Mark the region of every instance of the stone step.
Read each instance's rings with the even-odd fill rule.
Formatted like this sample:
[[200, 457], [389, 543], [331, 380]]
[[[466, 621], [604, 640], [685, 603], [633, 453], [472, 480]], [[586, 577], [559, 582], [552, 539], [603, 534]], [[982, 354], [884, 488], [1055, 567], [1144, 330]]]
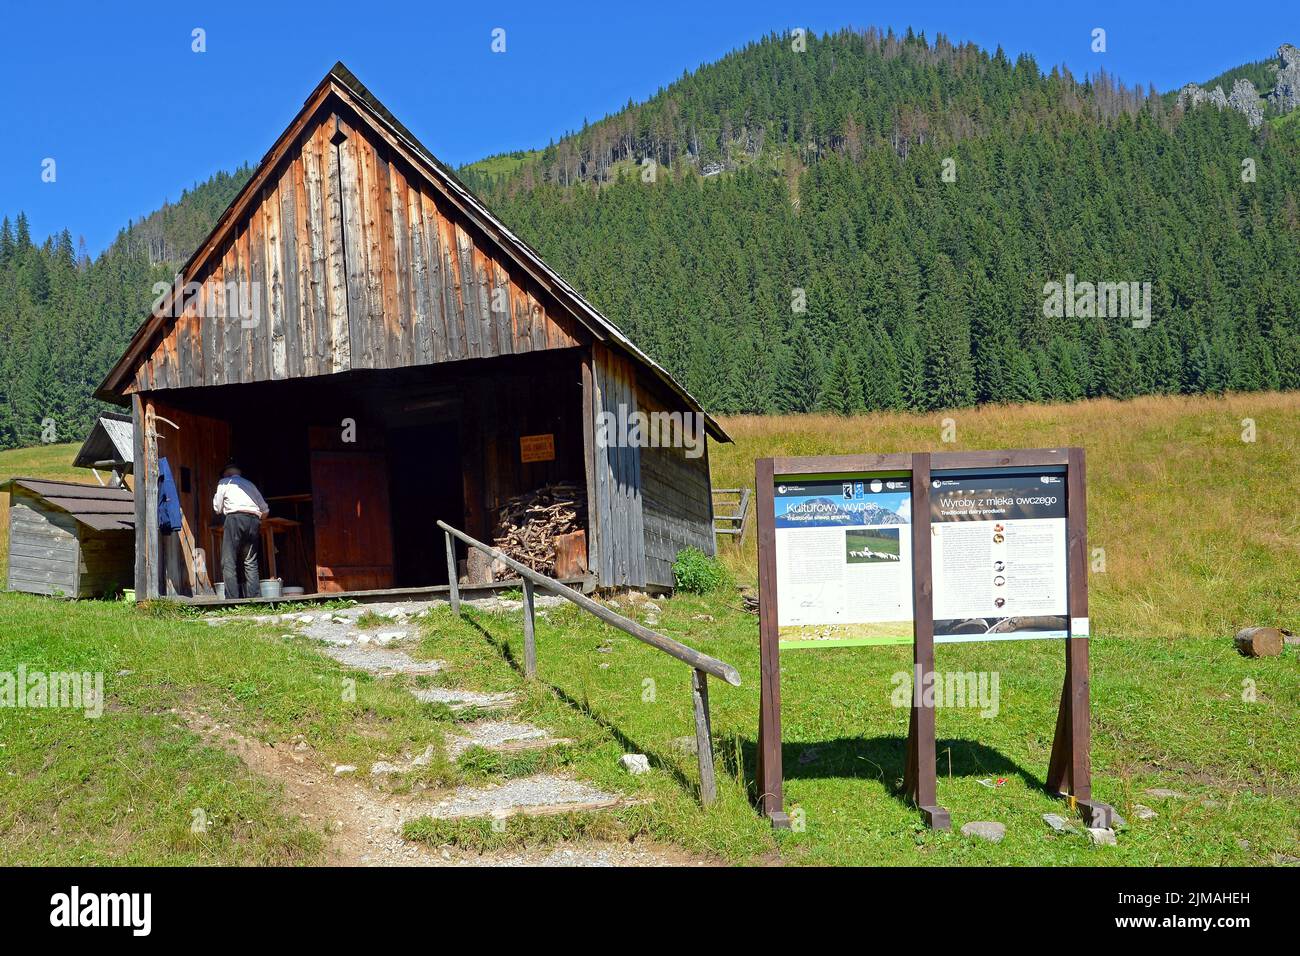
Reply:
[[529, 724], [504, 721], [478, 721], [459, 727], [458, 732], [446, 734], [446, 745], [448, 756], [453, 759], [473, 747], [479, 747], [496, 752], [510, 752], [532, 749], [541, 749], [573, 742], [567, 739], [550, 737], [549, 731]]
[[460, 712], [471, 709], [484, 710], [503, 710], [512, 707], [517, 701], [516, 695], [508, 692], [489, 693], [449, 688], [416, 688], [409, 691], [415, 698], [425, 703], [445, 703], [453, 713]]
[[576, 812], [606, 810], [645, 802], [606, 792], [585, 783], [547, 774], [513, 779], [498, 786], [478, 788], [461, 786], [435, 804], [412, 809], [407, 816], [409, 820], [421, 816], [444, 820], [467, 819], [498, 819], [513, 816], [541, 816]]
[[370, 673], [377, 676], [389, 676], [398, 674], [415, 675], [430, 675], [438, 673], [444, 666], [444, 662], [436, 660], [417, 660], [400, 650], [368, 644], [364, 645], [351, 644], [339, 646], [326, 644], [321, 651], [345, 666]]

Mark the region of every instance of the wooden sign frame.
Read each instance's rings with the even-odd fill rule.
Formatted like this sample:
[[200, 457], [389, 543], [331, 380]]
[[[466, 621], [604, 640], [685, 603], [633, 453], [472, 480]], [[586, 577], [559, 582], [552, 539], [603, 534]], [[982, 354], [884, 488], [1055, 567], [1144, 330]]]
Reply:
[[[777, 477], [907, 471], [911, 476], [914, 673], [934, 673], [933, 570], [931, 560], [930, 490], [932, 472], [996, 470], [1002, 468], [1064, 468], [1066, 487], [1067, 600], [1066, 669], [1046, 782], [1047, 790], [1064, 798], [1091, 827], [1110, 827], [1114, 808], [1094, 800], [1091, 793], [1086, 504], [1086, 466], [1083, 448], [1059, 449], [1025, 449], [942, 453], [907, 453], [760, 459], [755, 462], [759, 574], [761, 690], [757, 778], [760, 810], [776, 828], [789, 828], [789, 818], [784, 808], [781, 739], [780, 664], [776, 562], [774, 488]], [[933, 701], [914, 693], [906, 749], [903, 791], [931, 828], [945, 830], [951, 827], [950, 813], [937, 802], [936, 731]]]

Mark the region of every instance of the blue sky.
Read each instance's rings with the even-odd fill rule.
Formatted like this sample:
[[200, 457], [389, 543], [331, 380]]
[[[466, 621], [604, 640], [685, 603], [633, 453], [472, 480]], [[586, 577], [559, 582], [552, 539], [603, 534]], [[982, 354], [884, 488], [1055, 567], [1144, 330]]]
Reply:
[[[666, 85], [684, 72], [774, 30], [907, 25], [1016, 54], [1029, 51], [1044, 69], [1063, 62], [1079, 75], [1102, 68], [1129, 83], [1153, 83], [1162, 91], [1274, 53], [1280, 42], [1300, 43], [1300, 4], [1279, 2], [1242, 8], [1223, 3], [982, 3], [939, 0], [923, 3], [656, 2], [607, 4], [382, 2], [245, 3], [35, 2], [7, 1], [2, 16], [0, 106], [0, 214], [27, 212], [36, 238], [67, 227], [98, 254], [128, 219], [143, 215], [219, 170], [258, 160], [336, 59], [341, 59], [444, 161], [457, 165], [496, 152], [538, 146]], [[1098, 55], [1089, 49], [1094, 26], [1107, 30], [1107, 51]], [[506, 53], [491, 52], [491, 32], [506, 29]], [[193, 29], [206, 30], [206, 53], [191, 52]], [[56, 181], [42, 182], [42, 162], [55, 159]]]

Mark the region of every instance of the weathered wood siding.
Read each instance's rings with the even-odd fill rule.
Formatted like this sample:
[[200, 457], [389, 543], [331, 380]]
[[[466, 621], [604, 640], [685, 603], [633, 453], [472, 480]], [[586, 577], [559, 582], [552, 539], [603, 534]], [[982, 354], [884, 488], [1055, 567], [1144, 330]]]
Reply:
[[[711, 556], [716, 552], [716, 540], [713, 530], [712, 498], [706, 439], [701, 425], [699, 435], [698, 457], [689, 457], [685, 447], [648, 447], [641, 450], [640, 458], [646, 577], [646, 584], [667, 587], [674, 587], [672, 566], [677, 554], [685, 548], [694, 547]], [[669, 412], [684, 416], [684, 426], [691, 429], [691, 413], [673, 409], [656, 398], [651, 384], [643, 380], [638, 391], [642, 409], [649, 414]]]
[[133, 564], [134, 536], [132, 531], [98, 531], [82, 526], [81, 531], [79, 574], [77, 596], [83, 598], [112, 595], [124, 589], [133, 587]]
[[76, 520], [69, 515], [43, 504], [38, 497], [14, 485], [12, 490], [9, 511], [8, 590], [69, 597], [77, 596], [80, 551]]
[[588, 521], [598, 541], [595, 550], [600, 585], [606, 587], [643, 587], [646, 582], [646, 556], [642, 501], [642, 457], [640, 447], [615, 441], [601, 441], [600, 414], [607, 411], [617, 420], [636, 411], [638, 402], [635, 368], [630, 360], [596, 343], [592, 350], [593, 386], [593, 413], [596, 417], [593, 471], [595, 516]]
[[97, 531], [81, 524], [69, 514], [44, 502], [39, 496], [15, 485], [12, 490], [9, 511], [9, 546], [7, 584], [8, 590], [64, 597], [93, 597], [116, 592], [131, 585], [133, 537], [130, 531]]
[[300, 132], [252, 202], [193, 280], [200, 286], [138, 364], [129, 392], [284, 379], [362, 369], [386, 369], [575, 346], [579, 343], [576, 324], [497, 244], [479, 231], [403, 154], [337, 100], [330, 100]]

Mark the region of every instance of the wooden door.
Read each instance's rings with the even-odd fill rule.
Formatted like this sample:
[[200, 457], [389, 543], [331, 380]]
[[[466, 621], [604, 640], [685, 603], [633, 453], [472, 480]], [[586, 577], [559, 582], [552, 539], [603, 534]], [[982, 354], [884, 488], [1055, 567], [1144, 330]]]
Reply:
[[389, 588], [393, 586], [393, 556], [387, 463], [384, 454], [369, 452], [314, 451], [312, 455], [313, 517], [316, 552], [317, 590], [326, 593]]

